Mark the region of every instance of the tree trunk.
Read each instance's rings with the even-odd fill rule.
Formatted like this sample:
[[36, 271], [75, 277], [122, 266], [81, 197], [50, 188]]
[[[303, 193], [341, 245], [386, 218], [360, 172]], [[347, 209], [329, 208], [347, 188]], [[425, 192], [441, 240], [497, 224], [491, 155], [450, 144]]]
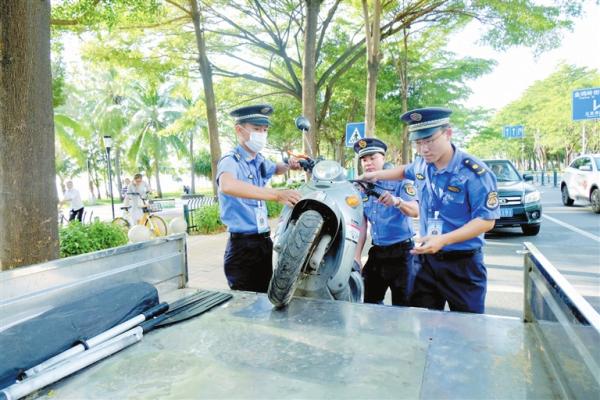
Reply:
[[162, 198], [162, 192], [160, 180], [159, 163], [159, 154], [158, 150], [155, 154], [154, 159], [154, 167], [155, 173], [156, 189], [157, 197]]
[[0, 2], [0, 244], [0, 270], [6, 270], [20, 266], [43, 262], [58, 258], [58, 242], [57, 197], [55, 181], [55, 158], [50, 51], [50, 0], [36, 1], [7, 0]]
[[[402, 103], [402, 114], [408, 111], [408, 36], [408, 32], [407, 28], [403, 28], [403, 56], [401, 61], [401, 65]], [[403, 123], [402, 132], [402, 155], [401, 160], [403, 164], [407, 164], [410, 162], [411, 154], [410, 150], [408, 126]]]
[[340, 140], [338, 140], [337, 146], [338, 158], [337, 158], [341, 165], [345, 167], [346, 163], [345, 151], [346, 147], [345, 142], [345, 137], [343, 136], [342, 135]]
[[369, 11], [368, 0], [362, 0], [363, 12], [365, 24], [366, 38], [367, 66], [367, 81], [365, 111], [365, 131], [366, 137], [375, 137], [377, 80], [381, 55], [380, 50], [381, 31], [380, 27], [381, 9], [381, 4], [380, 0], [373, 0], [374, 4], [372, 19], [369, 15]]
[[316, 100], [316, 45], [319, 11], [322, 0], [305, 0], [306, 13], [304, 35], [303, 73], [302, 94], [302, 111], [304, 116], [309, 120], [311, 127], [303, 143], [309, 146], [303, 150], [305, 153], [313, 157], [317, 156], [319, 153], [317, 137], [316, 112], [317, 114]]
[[118, 147], [115, 152], [115, 160], [114, 164], [115, 168], [115, 176], [112, 178], [116, 179], [117, 183], [118, 193], [118, 198], [122, 201], [123, 201], [122, 192], [123, 192], [122, 179], [122, 174], [120, 160], [120, 155], [121, 151]]
[[103, 182], [104, 186], [105, 194], [108, 200], [110, 198], [108, 169], [108, 158], [106, 158], [106, 168], [102, 170]]
[[190, 190], [191, 194], [195, 194], [195, 179], [194, 158], [194, 143], [193, 141], [194, 137], [194, 132], [190, 130], [190, 145], [189, 149], [190, 155], [190, 161], [191, 181], [191, 185]]
[[100, 180], [98, 176], [98, 167], [97, 162], [92, 164], [93, 165], [94, 179], [94, 183], [96, 187], [97, 193], [97, 199], [100, 200], [102, 199], [100, 187]]
[[209, 136], [209, 142], [211, 157], [211, 169], [213, 193], [216, 197], [217, 194], [216, 176], [217, 170], [217, 164], [221, 157], [221, 151], [219, 141], [218, 127], [216, 111], [216, 104], [212, 76], [212, 69], [207, 54], [204, 30], [201, 24], [201, 15], [197, 0], [189, 0], [192, 11], [192, 19], [194, 27], [199, 56], [198, 60], [200, 71], [202, 77], [205, 100], [208, 124]]
[[94, 188], [92, 172], [92, 167], [90, 159], [90, 155], [88, 153], [87, 163], [86, 161], [87, 166], [88, 182], [88, 186], [91, 196], [90, 200], [93, 205], [96, 204], [96, 198], [97, 198], [94, 192]]

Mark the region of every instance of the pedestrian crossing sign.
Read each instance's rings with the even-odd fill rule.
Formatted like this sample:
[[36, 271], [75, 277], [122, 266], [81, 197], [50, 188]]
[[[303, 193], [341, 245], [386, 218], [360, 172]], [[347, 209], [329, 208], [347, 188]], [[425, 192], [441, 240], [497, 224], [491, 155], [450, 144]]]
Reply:
[[356, 122], [354, 123], [348, 123], [346, 126], [346, 147], [353, 147], [355, 143], [364, 138], [365, 136], [365, 122]]

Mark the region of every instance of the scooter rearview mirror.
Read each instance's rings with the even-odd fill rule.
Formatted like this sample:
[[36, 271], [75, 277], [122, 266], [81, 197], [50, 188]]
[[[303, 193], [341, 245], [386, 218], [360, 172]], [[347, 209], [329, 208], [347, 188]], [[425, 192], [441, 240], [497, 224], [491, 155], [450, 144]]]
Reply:
[[303, 131], [304, 132], [308, 132], [310, 129], [310, 123], [307, 118], [303, 116], [300, 116], [295, 119], [295, 124], [298, 129]]

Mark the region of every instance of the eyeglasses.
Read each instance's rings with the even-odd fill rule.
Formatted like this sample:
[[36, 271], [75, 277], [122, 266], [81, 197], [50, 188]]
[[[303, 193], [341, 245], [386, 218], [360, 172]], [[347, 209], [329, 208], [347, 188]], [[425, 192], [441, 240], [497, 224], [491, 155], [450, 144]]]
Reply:
[[425, 140], [418, 140], [413, 142], [413, 146], [417, 148], [417, 149], [425, 147], [430, 148], [434, 143], [436, 141], [441, 137], [443, 136], [444, 130], [442, 130], [439, 135], [434, 138], [429, 139]]

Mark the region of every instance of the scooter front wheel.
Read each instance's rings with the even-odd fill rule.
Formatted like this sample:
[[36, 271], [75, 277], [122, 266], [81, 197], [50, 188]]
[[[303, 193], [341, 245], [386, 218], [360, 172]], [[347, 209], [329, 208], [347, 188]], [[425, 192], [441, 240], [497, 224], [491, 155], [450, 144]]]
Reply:
[[283, 246], [277, 262], [277, 266], [270, 281], [267, 294], [269, 299], [274, 306], [278, 308], [284, 307], [290, 302], [298, 282], [298, 278], [303, 267], [308, 261], [317, 243], [317, 239], [322, 229], [324, 221], [322, 216], [317, 212], [313, 210], [309, 210], [301, 214], [291, 232], [287, 237]]

